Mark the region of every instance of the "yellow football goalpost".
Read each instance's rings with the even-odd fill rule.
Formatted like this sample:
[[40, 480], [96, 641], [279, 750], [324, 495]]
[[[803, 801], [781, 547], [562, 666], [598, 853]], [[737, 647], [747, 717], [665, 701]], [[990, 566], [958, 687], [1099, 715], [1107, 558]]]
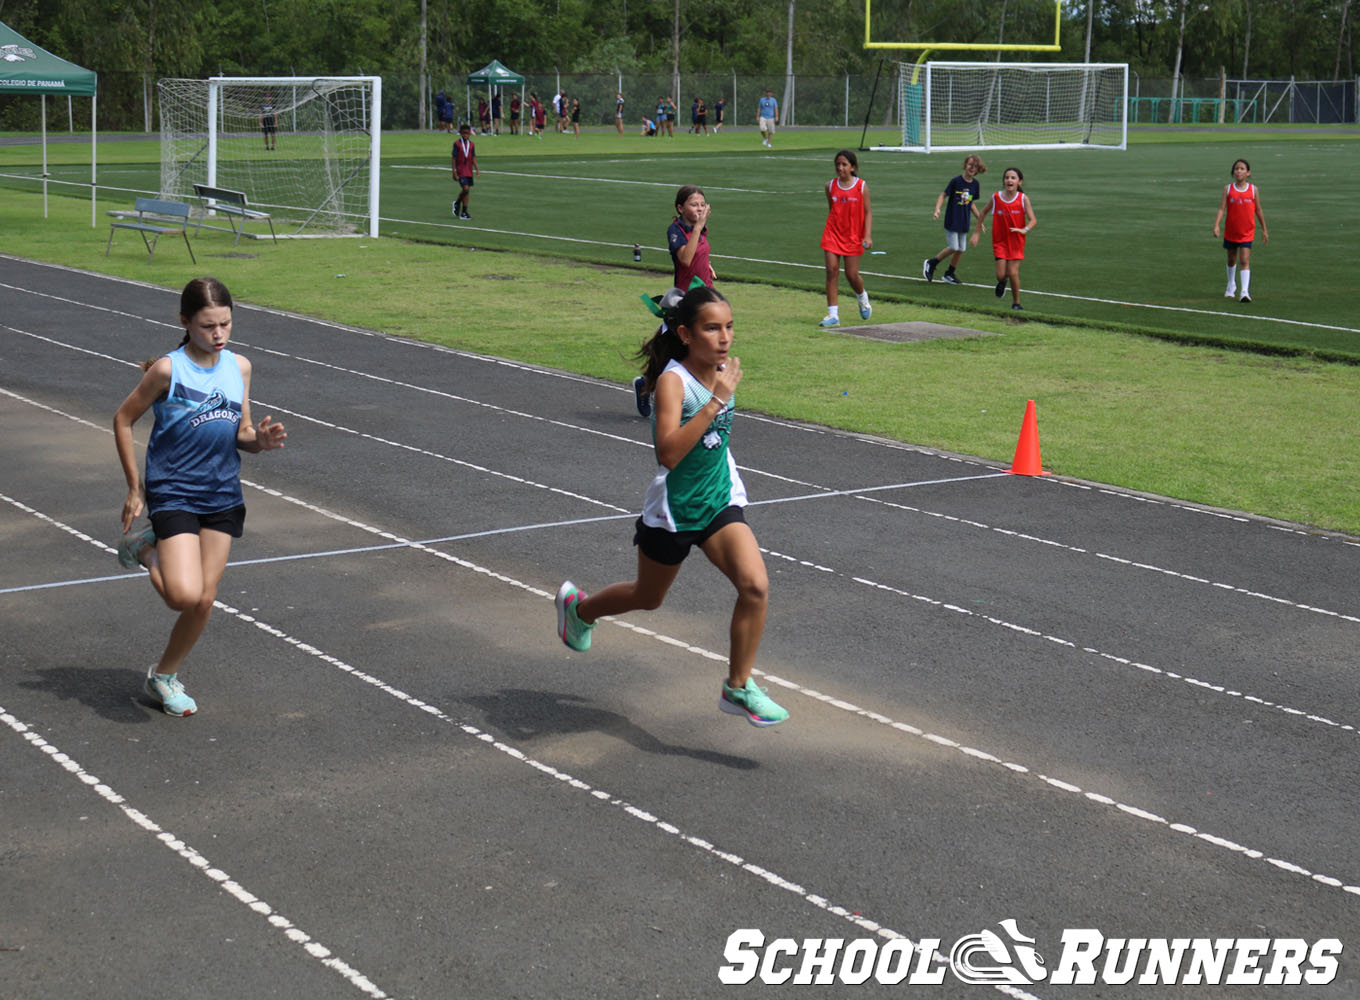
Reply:
[[[914, 65], [898, 61], [897, 102], [902, 134], [901, 145], [873, 147], [885, 150], [921, 152], [1021, 148], [1127, 148], [1128, 64], [999, 62], [1001, 52], [1061, 52], [1061, 0], [1054, 0], [1052, 42], [1004, 43], [933, 41], [874, 41], [872, 33], [872, 0], [865, 0], [865, 49], [921, 52]], [[929, 54], [936, 52], [996, 53], [996, 62], [928, 61]], [[872, 96], [860, 145], [864, 150], [873, 100]]]

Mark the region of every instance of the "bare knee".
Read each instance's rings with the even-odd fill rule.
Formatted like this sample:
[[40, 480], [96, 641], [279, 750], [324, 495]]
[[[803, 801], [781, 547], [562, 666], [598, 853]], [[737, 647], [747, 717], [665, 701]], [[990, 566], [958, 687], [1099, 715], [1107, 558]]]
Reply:
[[163, 596], [164, 603], [172, 610], [178, 612], [194, 612], [206, 616], [211, 612], [215, 599], [215, 590], [209, 590], [186, 588], [169, 588]]
[[756, 604], [763, 606], [768, 605], [769, 589], [768, 577], [762, 573], [757, 575], [744, 575], [734, 581], [738, 595], [738, 600], [750, 604]]

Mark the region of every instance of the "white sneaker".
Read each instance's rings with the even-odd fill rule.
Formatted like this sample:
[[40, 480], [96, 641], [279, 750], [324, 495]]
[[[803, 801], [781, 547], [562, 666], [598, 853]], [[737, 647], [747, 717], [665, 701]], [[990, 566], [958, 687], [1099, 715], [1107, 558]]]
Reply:
[[1236, 298], [1237, 294], [1236, 289], [1232, 287], [1230, 287], [1225, 290], [1224, 295], [1225, 298]]

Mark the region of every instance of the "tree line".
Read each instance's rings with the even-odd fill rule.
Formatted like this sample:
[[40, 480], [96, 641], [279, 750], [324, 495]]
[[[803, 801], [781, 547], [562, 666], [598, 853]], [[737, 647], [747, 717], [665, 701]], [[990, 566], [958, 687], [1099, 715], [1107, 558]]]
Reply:
[[[413, 76], [422, 65], [430, 81], [455, 82], [495, 58], [520, 72], [605, 73], [733, 72], [781, 77], [788, 67], [802, 75], [871, 74], [882, 58], [913, 60], [917, 53], [865, 51], [862, 0], [254, 0], [0, 0], [0, 19], [41, 46], [101, 74], [101, 120], [139, 129], [148, 86], [165, 76], [371, 74]], [[1224, 70], [1230, 78], [1354, 79], [1352, 0], [1064, 0], [1061, 53], [1036, 54], [1035, 59], [1124, 62], [1142, 76], [1209, 78]], [[1053, 23], [1053, 0], [876, 0], [872, 8], [875, 39], [989, 42], [1050, 41]], [[25, 111], [10, 100], [0, 104], [0, 127], [19, 127]]]

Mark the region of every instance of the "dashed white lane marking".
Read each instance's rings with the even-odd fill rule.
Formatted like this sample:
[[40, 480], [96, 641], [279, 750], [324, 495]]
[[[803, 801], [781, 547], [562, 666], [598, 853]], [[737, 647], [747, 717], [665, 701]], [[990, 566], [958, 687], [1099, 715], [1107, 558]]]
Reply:
[[[792, 556], [766, 549], [761, 549], [771, 556], [829, 573], [881, 591], [889, 592], [945, 610], [964, 615], [1022, 634], [1038, 638], [1101, 658], [1106, 661], [1185, 684], [1202, 691], [1206, 690], [1311, 722], [1347, 732], [1356, 732], [1356, 725], [1336, 721], [1320, 714], [1282, 704], [1261, 696], [1244, 692], [1230, 686], [1168, 670], [1056, 636], [1016, 623], [977, 612], [940, 599], [918, 594], [851, 575]], [[365, 531], [376, 532], [396, 547], [408, 547], [445, 555], [430, 547], [437, 542], [415, 542], [387, 533], [243, 478], [241, 482], [277, 498]], [[902, 505], [863, 495], [866, 491], [862, 488], [855, 491], [844, 491], [867, 501], [927, 514], [944, 519], [1065, 548], [1079, 553], [1088, 551], [1002, 529], [993, 529], [982, 523]], [[0, 393], [84, 426], [111, 433], [110, 429], [1, 388]], [[16, 591], [68, 585], [72, 582], [33, 585], [11, 589]], [[105, 544], [71, 529], [82, 538], [107, 551], [114, 551]], [[51, 519], [6, 496], [8, 501], [45, 520]], [[1311, 611], [1316, 609], [1278, 599], [1275, 603]], [[816, 493], [800, 499], [817, 499], [830, 494]], [[615, 515], [621, 518], [632, 516], [632, 511]], [[637, 628], [630, 623], [618, 622], [622, 627]], [[902, 488], [911, 484], [897, 484], [889, 488]], [[103, 577], [98, 580], [126, 578], [122, 577]], [[544, 591], [533, 589], [534, 594], [544, 595]], [[359, 547], [349, 551], [361, 551], [370, 547]], [[959, 478], [989, 478], [989, 475]]]
[[[1031, 776], [1046, 786], [1134, 818], [1179, 833], [1253, 860], [1262, 860], [1282, 871], [1360, 896], [1360, 887], [1245, 846], [1229, 838], [1201, 831], [1186, 823], [1173, 822], [1153, 812], [1036, 771], [1027, 766], [908, 724], [759, 669], [752, 671], [776, 685], [846, 713], [876, 723], [984, 763], [998, 766], [1010, 773]], [[509, 756], [622, 809], [627, 815], [658, 825], [657, 817], [532, 757], [470, 724], [459, 722], [435, 707], [340, 659], [218, 600], [214, 606], [278, 639], [472, 735]], [[243, 479], [242, 483], [324, 516], [407, 546], [544, 599], [553, 599], [551, 592], [454, 555], [412, 541], [375, 526], [360, 522]], [[823, 897], [811, 895], [801, 886], [718, 849], [708, 842], [682, 833], [668, 822], [657, 828], [734, 865], [743, 868], [833, 914], [884, 937], [903, 936], [845, 908], [829, 905]], [[621, 619], [608, 617], [600, 619], [691, 654], [724, 663], [727, 656]], [[969, 613], [966, 609], [941, 604], [947, 609]], [[822, 572], [836, 571], [805, 562]], [[871, 581], [855, 580], [876, 587]], [[771, 554], [795, 562], [791, 557]]]
[[[461, 358], [552, 378], [599, 386], [600, 380], [517, 361], [400, 337], [323, 318], [319, 318], [272, 307], [238, 303], [240, 308], [363, 337], [378, 338], [391, 345], [408, 349], [450, 354]], [[1272, 530], [1302, 535], [1315, 539], [1336, 540], [1347, 546], [1360, 548], [1360, 540], [1257, 521], [1251, 518], [1194, 506], [1167, 498], [1157, 499], [1102, 486], [1063, 480], [1042, 480], [1070, 488], [1093, 491], [1134, 502], [1141, 502], [1197, 514], [1224, 518], [1243, 524], [1261, 523]], [[854, 435], [802, 423], [745, 412], [741, 419], [766, 423], [811, 434], [837, 434], [871, 445], [911, 451], [965, 464], [983, 465], [978, 461], [906, 443], [874, 438], [870, 435]], [[176, 328], [174, 324], [64, 296], [60, 296], [1, 282], [1, 288], [70, 305], [108, 313], [167, 328]], [[134, 279], [116, 277], [59, 264], [29, 260], [0, 252], [0, 258], [31, 266], [84, 275], [102, 280], [169, 294], [164, 288]], [[648, 447], [648, 443], [612, 435], [579, 425], [561, 424], [574, 430], [597, 434]], [[251, 346], [251, 350], [266, 351], [311, 364], [326, 364], [312, 359], [290, 355], [262, 346]], [[742, 470], [779, 479], [784, 478], [763, 470], [742, 466]], [[31, 332], [0, 326], [13, 332], [60, 344]], [[540, 416], [505, 410], [509, 414], [544, 420]], [[630, 386], [611, 386], [619, 393], [632, 393]], [[348, 369], [337, 369], [365, 377], [379, 377]], [[475, 405], [495, 407], [478, 400], [466, 400]], [[86, 349], [62, 344], [73, 350], [82, 351]], [[424, 387], [410, 386], [420, 391], [431, 391]], [[803, 482], [805, 486], [820, 488], [816, 484]]]
[[[905, 939], [905, 935], [844, 906], [838, 904], [765, 867], [689, 832], [645, 809], [536, 758], [474, 725], [454, 719], [442, 710], [337, 657], [219, 600], [213, 607], [302, 652], [317, 659], [450, 726], [498, 752], [604, 804], [712, 858], [739, 869], [865, 931], [887, 939]], [[217, 882], [234, 897], [268, 919], [311, 954], [375, 997], [386, 997], [371, 982], [334, 956], [326, 949], [228, 877], [172, 835], [162, 834], [162, 841]], [[553, 594], [455, 556], [414, 543], [372, 526], [359, 525], [365, 529], [549, 600]], [[138, 811], [124, 804], [122, 798], [63, 755], [66, 766], [145, 829], [162, 832]], [[6, 712], [0, 718], [36, 745], [48, 745]], [[1039, 1000], [1031, 994], [1007, 988], [1001, 991], [1023, 1000]], [[648, 633], [665, 642], [688, 649], [697, 649], [656, 633]], [[305, 503], [304, 507], [342, 521], [346, 519]], [[53, 524], [60, 523], [44, 514], [25, 508]], [[948, 961], [937, 953], [937, 961]]]
[[329, 949], [293, 923], [194, 848], [128, 803], [126, 798], [88, 771], [75, 760], [35, 732], [31, 725], [19, 720], [0, 705], [0, 722], [119, 810], [138, 827], [154, 835], [159, 842], [255, 914], [262, 917], [290, 941], [302, 947], [309, 956], [339, 974], [352, 986], [376, 1000], [384, 1000], [388, 996], [366, 976], [338, 957]]
[[1087, 555], [1138, 570], [1156, 573], [1187, 582], [1198, 584], [1260, 600], [1353, 623], [1360, 624], [1360, 616], [1353, 615], [1311, 605], [1225, 582], [1216, 581], [1153, 564], [1092, 550], [957, 516], [873, 497], [863, 496], [866, 501], [970, 527], [994, 532], [1023, 541], [1032, 542], [1077, 554]]

